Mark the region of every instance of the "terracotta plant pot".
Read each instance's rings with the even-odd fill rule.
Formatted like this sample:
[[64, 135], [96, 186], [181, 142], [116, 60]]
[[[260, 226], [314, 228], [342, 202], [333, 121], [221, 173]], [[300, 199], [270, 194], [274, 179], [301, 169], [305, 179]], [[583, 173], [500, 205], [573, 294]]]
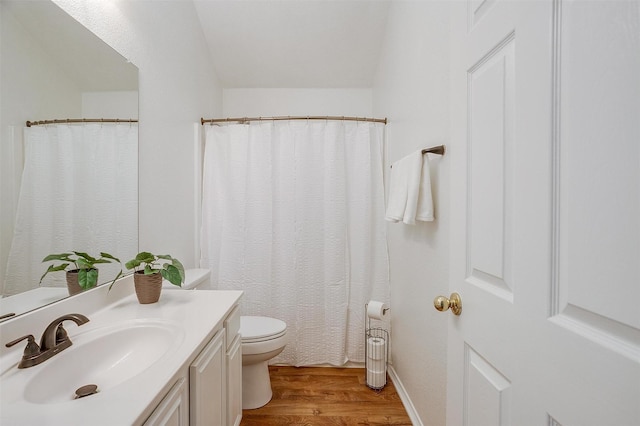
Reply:
[[155, 303], [159, 300], [162, 288], [162, 275], [159, 273], [148, 275], [146, 275], [141, 271], [134, 273], [134, 284], [137, 297], [140, 304], [148, 304]]
[[78, 270], [66, 271], [66, 279], [68, 290], [70, 296], [80, 293], [85, 290], [79, 285], [78, 278]]

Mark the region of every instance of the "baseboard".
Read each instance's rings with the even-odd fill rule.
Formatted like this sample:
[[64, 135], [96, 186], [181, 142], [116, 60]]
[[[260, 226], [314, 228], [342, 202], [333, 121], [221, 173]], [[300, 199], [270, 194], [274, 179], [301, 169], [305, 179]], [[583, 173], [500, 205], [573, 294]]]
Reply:
[[404, 406], [411, 421], [414, 426], [424, 426], [416, 411], [416, 410], [402, 383], [396, 373], [392, 365], [388, 365], [388, 374], [395, 387], [398, 394]]

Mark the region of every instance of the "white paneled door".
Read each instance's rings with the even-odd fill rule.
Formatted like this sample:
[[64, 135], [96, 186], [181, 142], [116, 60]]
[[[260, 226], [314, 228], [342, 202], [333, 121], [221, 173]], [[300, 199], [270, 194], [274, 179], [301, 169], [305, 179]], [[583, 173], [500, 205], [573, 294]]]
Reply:
[[498, 425], [631, 426], [640, 422], [640, 1], [539, 0], [535, 1], [474, 0], [452, 4], [452, 62], [453, 127], [450, 152], [452, 164], [452, 239], [450, 291], [461, 294], [462, 314], [442, 313], [449, 325], [447, 425], [491, 426]]

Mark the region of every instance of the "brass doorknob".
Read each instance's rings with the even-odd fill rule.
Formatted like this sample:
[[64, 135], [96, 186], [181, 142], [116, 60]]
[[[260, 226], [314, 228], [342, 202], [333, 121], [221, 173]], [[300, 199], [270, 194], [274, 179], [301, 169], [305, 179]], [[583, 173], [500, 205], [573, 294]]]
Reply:
[[453, 314], [460, 315], [462, 310], [462, 303], [461, 299], [460, 294], [453, 292], [448, 299], [446, 296], [439, 296], [434, 299], [434, 307], [439, 311], [445, 311], [450, 308]]

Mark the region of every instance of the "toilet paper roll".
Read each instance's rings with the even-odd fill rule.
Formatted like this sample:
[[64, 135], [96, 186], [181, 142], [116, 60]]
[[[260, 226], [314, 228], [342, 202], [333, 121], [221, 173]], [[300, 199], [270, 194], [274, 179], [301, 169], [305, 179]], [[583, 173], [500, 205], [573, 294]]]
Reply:
[[380, 320], [385, 318], [386, 314], [388, 308], [385, 303], [377, 301], [372, 300], [367, 303], [367, 314], [368, 318]]
[[367, 356], [372, 359], [378, 360], [384, 358], [386, 349], [385, 340], [381, 338], [377, 337], [369, 337], [367, 340]]
[[384, 372], [385, 370], [385, 362], [383, 359], [377, 360], [372, 359], [368, 358], [366, 363], [366, 367], [368, 372], [378, 373], [380, 372]]
[[375, 372], [367, 371], [367, 385], [373, 388], [383, 388], [386, 383], [386, 373], [384, 372]]

